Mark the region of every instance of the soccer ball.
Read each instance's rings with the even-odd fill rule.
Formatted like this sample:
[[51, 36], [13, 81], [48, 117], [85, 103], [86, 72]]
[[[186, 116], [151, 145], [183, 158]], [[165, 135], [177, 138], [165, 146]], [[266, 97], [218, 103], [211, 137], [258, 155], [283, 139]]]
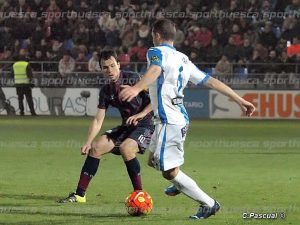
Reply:
[[134, 191], [126, 198], [125, 203], [125, 205], [127, 209], [127, 211], [130, 215], [135, 216], [145, 215], [150, 213], [153, 207], [153, 202], [151, 197], [147, 192], [143, 191]]

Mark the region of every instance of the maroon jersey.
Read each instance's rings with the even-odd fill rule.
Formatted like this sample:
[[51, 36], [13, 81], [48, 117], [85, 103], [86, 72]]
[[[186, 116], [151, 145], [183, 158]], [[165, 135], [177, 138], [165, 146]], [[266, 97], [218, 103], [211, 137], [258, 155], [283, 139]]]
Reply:
[[[136, 73], [127, 71], [121, 71], [119, 79], [115, 82], [111, 82], [103, 86], [100, 91], [98, 109], [106, 109], [110, 106], [114, 107], [118, 109], [121, 115], [122, 119], [122, 124], [125, 124], [127, 119], [132, 116], [140, 112], [150, 103], [150, 99], [148, 93], [149, 92], [144, 91], [140, 92], [138, 96], [137, 96], [132, 100], [130, 102], [122, 101], [119, 96], [121, 89], [120, 85], [128, 85], [132, 86], [140, 80], [140, 76]], [[152, 119], [153, 113], [151, 112], [144, 117], [139, 123], [138, 125], [152, 125]]]

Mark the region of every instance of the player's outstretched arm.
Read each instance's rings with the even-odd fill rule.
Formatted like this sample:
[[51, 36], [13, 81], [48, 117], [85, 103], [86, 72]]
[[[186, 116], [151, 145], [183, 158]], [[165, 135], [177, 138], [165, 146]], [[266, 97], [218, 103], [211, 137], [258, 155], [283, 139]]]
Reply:
[[98, 110], [91, 124], [90, 125], [86, 142], [81, 148], [81, 154], [88, 154], [88, 153], [91, 148], [92, 142], [96, 136], [99, 132], [102, 126], [106, 111], [105, 109], [98, 109]]
[[146, 115], [152, 111], [151, 103], [149, 103], [141, 112], [134, 115], [128, 118], [126, 122], [128, 124], [132, 124], [136, 126], [140, 120], [144, 118]]
[[121, 92], [120, 91], [120, 96], [123, 101], [125, 101], [129, 102], [135, 97], [142, 91], [148, 88], [151, 84], [155, 82], [156, 80], [160, 75], [162, 70], [160, 66], [155, 65], [151, 65], [146, 72], [139, 82], [138, 82], [133, 86], [122, 85], [121, 87], [123, 88]]
[[251, 116], [255, 110], [255, 108], [253, 104], [247, 101], [241, 97], [228, 86], [222, 82], [212, 77], [210, 77], [205, 84], [207, 86], [218, 91], [223, 94], [229, 97], [239, 105], [241, 109], [245, 114], [247, 116]]

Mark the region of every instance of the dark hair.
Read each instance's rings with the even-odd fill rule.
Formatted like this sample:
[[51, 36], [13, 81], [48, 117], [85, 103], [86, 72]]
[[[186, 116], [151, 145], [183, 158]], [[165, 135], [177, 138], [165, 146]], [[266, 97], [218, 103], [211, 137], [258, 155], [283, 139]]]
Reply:
[[69, 50], [65, 50], [63, 53], [63, 55], [65, 55], [72, 56], [71, 51]]
[[175, 25], [171, 20], [167, 19], [159, 19], [161, 20], [157, 20], [153, 25], [153, 27], [152, 29], [153, 33], [158, 33], [160, 34], [162, 39], [167, 40], [174, 40], [176, 35], [176, 29]]
[[107, 49], [102, 51], [100, 52], [102, 53], [98, 54], [100, 66], [101, 64], [101, 60], [108, 60], [110, 57], [114, 57], [117, 62], [119, 61], [118, 58], [118, 57], [115, 51], [111, 49]]

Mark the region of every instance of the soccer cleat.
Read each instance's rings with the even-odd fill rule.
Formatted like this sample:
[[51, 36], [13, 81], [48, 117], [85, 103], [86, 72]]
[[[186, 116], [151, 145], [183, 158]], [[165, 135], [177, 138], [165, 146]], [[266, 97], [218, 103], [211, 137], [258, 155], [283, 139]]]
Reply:
[[200, 205], [198, 212], [194, 215], [189, 217], [192, 219], [205, 219], [213, 215], [215, 215], [215, 213], [219, 211], [220, 207], [220, 205], [216, 200], [215, 203], [213, 207], [210, 207], [206, 205]]
[[58, 203], [66, 203], [70, 202], [74, 203], [72, 202], [85, 203], [86, 201], [86, 196], [80, 197], [82, 196], [77, 195], [73, 192], [74, 193], [70, 193], [68, 197], [60, 200], [59, 199]]
[[175, 196], [181, 193], [176, 187], [173, 183], [172, 185], [166, 188], [165, 190], [165, 194], [169, 196]]

